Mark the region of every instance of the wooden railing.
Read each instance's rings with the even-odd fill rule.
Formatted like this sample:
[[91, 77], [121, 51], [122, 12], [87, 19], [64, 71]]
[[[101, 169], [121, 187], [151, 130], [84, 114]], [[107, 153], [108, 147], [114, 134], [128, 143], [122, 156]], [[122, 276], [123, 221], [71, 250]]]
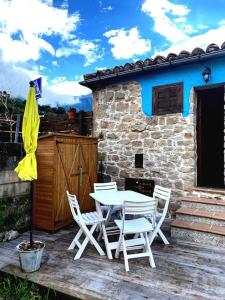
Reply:
[[[92, 122], [93, 118], [92, 116], [92, 112], [79, 112], [74, 119], [69, 119], [67, 115], [65, 114], [49, 117], [41, 117], [40, 122], [39, 135], [42, 135], [50, 133], [68, 133], [77, 135], [88, 136], [92, 136]], [[14, 123], [10, 124], [4, 120], [0, 122], [0, 142], [12, 142], [16, 143], [18, 142], [22, 142], [22, 116], [17, 115], [14, 119]]]

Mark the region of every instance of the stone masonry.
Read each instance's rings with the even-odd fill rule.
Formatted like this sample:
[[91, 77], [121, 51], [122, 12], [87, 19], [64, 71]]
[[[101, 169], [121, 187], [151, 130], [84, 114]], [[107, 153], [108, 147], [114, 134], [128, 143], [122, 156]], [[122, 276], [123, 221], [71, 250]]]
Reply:
[[25, 229], [29, 226], [30, 216], [30, 182], [24, 182], [20, 180], [14, 170], [18, 163], [21, 159], [23, 154], [22, 149], [22, 144], [10, 143], [0, 143], [0, 241], [15, 238], [17, 235], [15, 230], [23, 231]]
[[[94, 135], [98, 137], [101, 132], [104, 138], [99, 143], [99, 152], [104, 154], [105, 159], [104, 164], [105, 168], [104, 173], [116, 181], [121, 188], [124, 187], [124, 178], [128, 177], [152, 179], [158, 184], [163, 186], [172, 188], [172, 210], [177, 209], [176, 199], [181, 196], [186, 195], [192, 192], [196, 176], [196, 162], [195, 158], [196, 154], [195, 137], [195, 119], [194, 115], [195, 107], [195, 93], [191, 91], [190, 99], [191, 103], [191, 114], [187, 117], [183, 117], [181, 113], [159, 116], [146, 117], [142, 111], [141, 104], [141, 92], [139, 83], [134, 81], [119, 84], [109, 85], [93, 91], [93, 101], [94, 111], [93, 115]], [[144, 164], [143, 168], [135, 168], [135, 154], [143, 154], [144, 160]]]

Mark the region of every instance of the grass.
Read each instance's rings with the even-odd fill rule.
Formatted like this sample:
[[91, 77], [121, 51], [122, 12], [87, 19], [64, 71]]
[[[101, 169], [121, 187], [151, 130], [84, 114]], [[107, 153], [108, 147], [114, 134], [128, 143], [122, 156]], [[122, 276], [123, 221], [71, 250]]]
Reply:
[[67, 296], [65, 295], [54, 291], [53, 289], [49, 288], [45, 288], [29, 281], [27, 278], [23, 279], [15, 276], [10, 275], [6, 275], [5, 273], [0, 272], [0, 300], [74, 300], [78, 298]]
[[28, 279], [21, 279], [15, 276], [7, 276], [0, 279], [0, 299], [3, 300], [48, 300], [49, 298], [49, 294], [50, 290], [47, 291], [47, 294], [43, 295], [42, 296], [41, 292], [36, 284], [32, 283], [29, 282]]

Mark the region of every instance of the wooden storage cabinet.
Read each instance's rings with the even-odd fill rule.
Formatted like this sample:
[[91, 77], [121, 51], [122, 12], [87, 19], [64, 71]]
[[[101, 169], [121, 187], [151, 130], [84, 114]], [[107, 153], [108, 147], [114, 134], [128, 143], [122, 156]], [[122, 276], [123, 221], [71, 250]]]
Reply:
[[84, 212], [93, 210], [95, 206], [94, 201], [90, 198], [89, 193], [93, 191], [93, 183], [97, 181], [97, 138], [76, 136], [61, 134], [53, 134], [46, 136], [40, 137], [38, 141], [38, 147], [36, 153], [37, 160], [38, 178], [34, 183], [34, 197], [33, 220], [34, 227], [54, 231], [66, 226], [72, 222], [72, 217], [66, 194], [66, 190], [76, 195], [80, 205], [81, 211]]

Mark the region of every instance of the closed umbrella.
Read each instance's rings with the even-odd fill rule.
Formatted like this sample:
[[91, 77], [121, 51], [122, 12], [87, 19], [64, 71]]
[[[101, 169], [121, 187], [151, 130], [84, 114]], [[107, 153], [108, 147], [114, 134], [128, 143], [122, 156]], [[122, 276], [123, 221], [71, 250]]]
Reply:
[[[25, 157], [21, 160], [15, 170], [18, 174], [18, 177], [23, 181], [32, 181], [37, 179], [37, 163], [36, 159], [35, 152], [37, 148], [37, 142], [40, 120], [38, 112], [38, 108], [36, 99], [35, 94], [35, 90], [34, 83], [31, 81], [28, 95], [25, 107], [22, 126], [22, 135], [24, 147], [26, 153]], [[30, 245], [34, 244], [33, 243], [32, 232], [32, 220], [33, 196], [32, 198], [33, 191], [32, 184], [31, 187], [31, 212], [30, 241]]]

